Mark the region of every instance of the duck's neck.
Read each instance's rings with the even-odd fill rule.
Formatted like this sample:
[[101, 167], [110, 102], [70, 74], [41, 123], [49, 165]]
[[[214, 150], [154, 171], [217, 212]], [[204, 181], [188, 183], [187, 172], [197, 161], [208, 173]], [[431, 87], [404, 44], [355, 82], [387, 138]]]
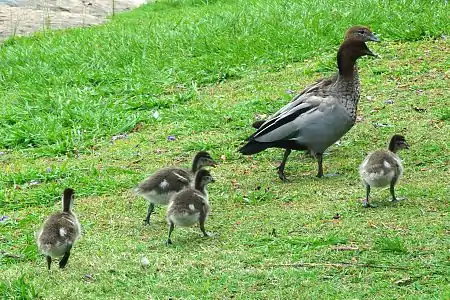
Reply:
[[352, 56], [343, 44], [339, 50], [337, 58], [338, 68], [339, 68], [338, 77], [334, 87], [337, 94], [339, 94], [339, 98], [344, 106], [345, 106], [351, 115], [353, 120], [356, 120], [357, 105], [359, 101], [360, 95], [360, 85], [357, 66], [356, 61], [357, 58]]

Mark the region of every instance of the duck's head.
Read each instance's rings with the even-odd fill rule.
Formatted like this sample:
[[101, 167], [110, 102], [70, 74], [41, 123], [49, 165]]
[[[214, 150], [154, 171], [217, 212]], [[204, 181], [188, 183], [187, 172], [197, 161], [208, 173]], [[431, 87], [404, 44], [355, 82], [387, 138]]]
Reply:
[[217, 165], [217, 163], [210, 155], [210, 154], [205, 151], [201, 151], [196, 154], [196, 155], [193, 163], [195, 171], [207, 166], [211, 166], [213, 167]]
[[370, 50], [367, 46], [365, 42], [368, 41], [379, 41], [378, 37], [375, 36], [367, 27], [359, 26], [355, 26], [347, 30], [345, 40], [341, 45], [338, 52], [337, 57], [339, 72], [342, 75], [346, 77], [352, 77], [354, 72], [354, 66], [357, 59], [363, 56], [378, 56]]
[[215, 179], [214, 179], [209, 171], [205, 169], [200, 169], [196, 174], [196, 185], [203, 186], [205, 186], [210, 183], [215, 182]]
[[394, 135], [391, 139], [389, 146], [389, 150], [395, 153], [396, 152], [403, 149], [409, 149], [409, 145], [406, 141], [404, 136], [400, 135]]
[[372, 41], [377, 42], [381, 41], [379, 39], [368, 27], [358, 25], [352, 27], [347, 30], [345, 36], [345, 40], [352, 40], [365, 42]]

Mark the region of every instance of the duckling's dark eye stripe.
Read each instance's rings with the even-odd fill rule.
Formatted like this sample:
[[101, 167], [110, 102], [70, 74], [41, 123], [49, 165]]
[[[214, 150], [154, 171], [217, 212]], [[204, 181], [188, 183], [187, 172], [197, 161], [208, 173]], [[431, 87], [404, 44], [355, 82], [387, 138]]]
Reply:
[[307, 112], [311, 110], [317, 106], [306, 106], [308, 107], [301, 108], [290, 114], [285, 117], [280, 118], [276, 118], [268, 121], [262, 130], [256, 134], [255, 133], [255, 138], [263, 135], [292, 121], [302, 114]]

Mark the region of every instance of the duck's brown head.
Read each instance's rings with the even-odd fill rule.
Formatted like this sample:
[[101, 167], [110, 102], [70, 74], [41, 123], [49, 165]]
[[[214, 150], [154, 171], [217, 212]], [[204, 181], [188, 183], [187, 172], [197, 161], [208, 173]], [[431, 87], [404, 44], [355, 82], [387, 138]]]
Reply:
[[339, 72], [342, 75], [346, 77], [353, 77], [355, 63], [357, 59], [363, 56], [378, 56], [369, 49], [365, 43], [367, 41], [379, 41], [378, 37], [375, 36], [367, 27], [359, 26], [355, 26], [346, 31], [346, 37], [344, 41], [341, 45], [339, 49], [337, 57]]
[[377, 42], [381, 41], [379, 39], [368, 27], [358, 25], [352, 27], [347, 30], [345, 36], [345, 40], [353, 40], [365, 42], [372, 41]]

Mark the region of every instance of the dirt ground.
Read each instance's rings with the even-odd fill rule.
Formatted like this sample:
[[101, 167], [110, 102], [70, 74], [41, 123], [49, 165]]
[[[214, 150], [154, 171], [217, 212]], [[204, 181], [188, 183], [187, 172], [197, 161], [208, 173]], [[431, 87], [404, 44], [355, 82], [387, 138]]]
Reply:
[[85, 26], [102, 23], [106, 20], [106, 16], [110, 15], [114, 12], [118, 12], [135, 8], [148, 1], [146, 0], [45, 0], [0, 0], [0, 43], [9, 36], [29, 34], [39, 30], [58, 29], [80, 26]]

